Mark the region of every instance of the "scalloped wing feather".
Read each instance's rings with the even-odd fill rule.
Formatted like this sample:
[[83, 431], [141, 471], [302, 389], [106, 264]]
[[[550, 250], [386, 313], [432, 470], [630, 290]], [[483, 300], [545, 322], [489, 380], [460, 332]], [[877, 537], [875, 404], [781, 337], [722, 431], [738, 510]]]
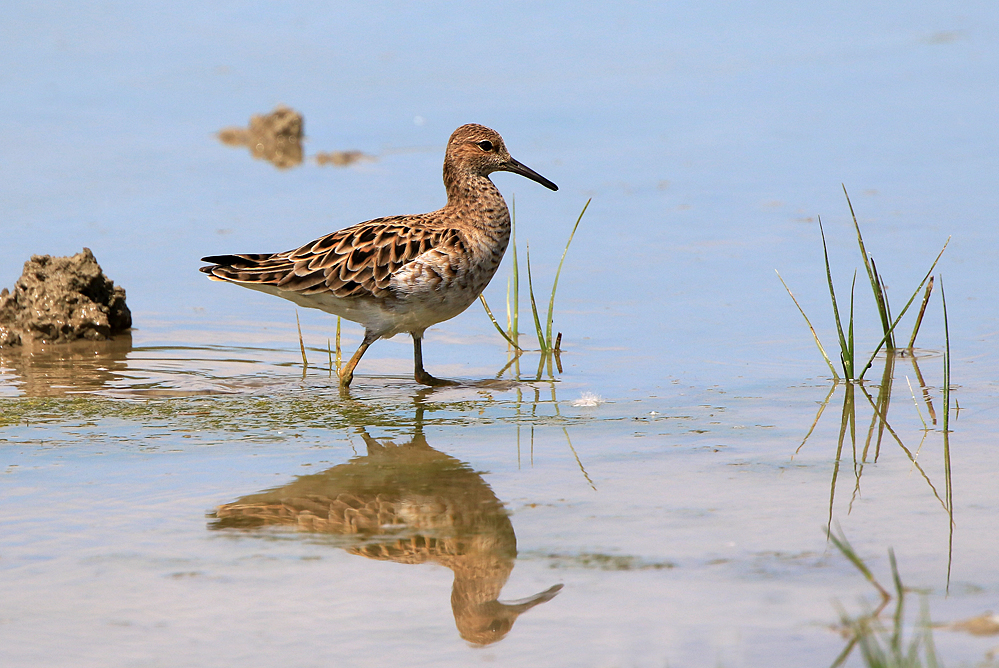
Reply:
[[305, 294], [328, 292], [339, 298], [366, 297], [381, 297], [391, 290], [392, 275], [428, 251], [439, 248], [446, 256], [452, 248], [463, 245], [458, 232], [450, 228], [426, 229], [410, 216], [377, 219], [328, 234], [297, 249], [271, 255], [261, 254], [242, 254], [208, 257], [203, 260], [217, 264], [200, 269], [214, 278], [233, 282], [272, 285], [280, 289]]

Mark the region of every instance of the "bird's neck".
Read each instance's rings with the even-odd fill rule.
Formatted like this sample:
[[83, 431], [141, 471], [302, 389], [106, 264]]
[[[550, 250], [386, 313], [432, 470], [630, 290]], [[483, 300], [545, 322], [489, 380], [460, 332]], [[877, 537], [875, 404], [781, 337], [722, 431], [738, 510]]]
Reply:
[[504, 237], [508, 237], [510, 229], [510, 215], [504, 199], [492, 181], [486, 176], [462, 174], [449, 174], [445, 166], [445, 182], [448, 198], [445, 211], [457, 216], [479, 228], [497, 233]]

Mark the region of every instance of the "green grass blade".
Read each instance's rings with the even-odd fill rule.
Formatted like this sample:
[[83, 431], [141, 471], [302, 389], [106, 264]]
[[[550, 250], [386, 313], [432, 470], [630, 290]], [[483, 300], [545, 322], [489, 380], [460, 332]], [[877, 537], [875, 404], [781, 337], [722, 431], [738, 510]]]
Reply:
[[[535, 297], [533, 290], [533, 285], [530, 261], [529, 246], [528, 244], [526, 252], [528, 276], [529, 294], [533, 317], [540, 348], [543, 354], [547, 354], [548, 350], [544, 337], [544, 333], [541, 324], [537, 308]], [[540, 378], [540, 369], [539, 371], [539, 380]]]
[[933, 287], [934, 281], [934, 277], [931, 276], [927, 284], [922, 303], [907, 348], [912, 351], [916, 337], [920, 328], [928, 303]]
[[[889, 320], [892, 319], [891, 307], [887, 297], [887, 288], [883, 279], [879, 275], [878, 279], [880, 284], [880, 288], [884, 301], [886, 313]], [[893, 349], [894, 347], [894, 338], [892, 335], [889, 340]], [[872, 259], [872, 265], [873, 263], [873, 257]]]
[[507, 333], [512, 335], [512, 316], [510, 299], [511, 297], [511, 280], [509, 277], [507, 281], [506, 300], [507, 326]]
[[855, 291], [856, 273], [855, 271], [851, 285], [849, 318], [848, 339], [847, 358], [849, 363], [848, 378], [852, 380], [854, 378], [855, 366], [855, 348], [854, 325], [854, 303]]
[[847, 369], [846, 360], [847, 344], [842, 325], [833, 283], [825, 236], [823, 227], [821, 221], [821, 216], [818, 220], [823, 247], [824, 256], [827, 280], [840, 344], [840, 357], [844, 367], [844, 372], [848, 380], [852, 380], [852, 369]]
[[296, 321], [301, 352], [302, 357], [303, 361], [303, 379], [308, 368], [308, 364], [304, 342], [302, 335], [298, 313], [296, 308]]
[[480, 293], [479, 298], [491, 322], [502, 337], [512, 346], [519, 351], [521, 349], [500, 326], [494, 316], [483, 295]]
[[920, 291], [930, 278], [932, 273], [949, 243], [951, 237], [949, 237], [929, 269], [923, 279], [916, 288], [905, 306], [892, 323], [887, 334], [882, 339], [871, 356], [866, 365], [859, 375], [859, 379], [862, 379], [867, 370], [870, 368], [874, 359], [886, 341], [888, 337], [898, 324], [913, 302]]
[[949, 430], [950, 388], [950, 364], [949, 327], [945, 295], [943, 280], [941, 276], [940, 289], [943, 307], [944, 328], [945, 338], [944, 365], [943, 401], [944, 405], [943, 425], [943, 429], [946, 434]]
[[871, 267], [877, 287], [876, 301], [878, 305], [879, 316], [882, 322], [882, 328], [883, 332], [888, 332], [889, 336], [887, 337], [886, 344], [889, 350], [895, 349], [894, 338], [890, 330], [891, 317], [890, 304], [887, 298], [886, 287], [883, 279], [879, 274], [873, 257], [870, 258]]
[[341, 371], [342, 363], [341, 334], [341, 317], [337, 315], [337, 323], [335, 343], [335, 362], [337, 374], [339, 377]]
[[551, 349], [553, 345], [552, 340], [552, 333], [553, 311], [556, 292], [560, 274], [565, 258], [579, 224], [592, 199], [591, 197], [587, 201], [578, 217], [569, 237], [565, 248], [561, 257], [553, 283], [551, 295], [548, 308], [546, 326], [546, 348]]
[[945, 473], [945, 491], [946, 505], [949, 515], [949, 539], [947, 581], [947, 590], [949, 591], [952, 561], [954, 520], [953, 515], [954, 510], [953, 503], [952, 473], [949, 440], [950, 387], [951, 383], [951, 357], [949, 337], [949, 327], [943, 279], [941, 275], [940, 289], [943, 306], [944, 329], [945, 335], [943, 405], [944, 414], [943, 421], [943, 450]]
[[886, 299], [883, 293], [871, 258], [868, 256], [855, 213], [844, 183], [842, 184], [843, 190], [846, 197], [857, 236], [858, 243], [877, 306], [878, 312], [881, 319], [886, 340], [891, 340], [890, 320], [888, 314]]
[[779, 279], [808, 325], [817, 346], [821, 354], [829, 367], [834, 379], [838, 381], [839, 377], [831, 360], [824, 349], [815, 330], [807, 316], [791, 291], [782, 278], [779, 273], [775, 270]]
[[519, 341], [519, 262], [516, 243], [515, 202], [515, 198], [512, 198], [511, 239], [513, 262], [512, 272], [513, 294], [511, 328], [509, 332], [511, 339]]

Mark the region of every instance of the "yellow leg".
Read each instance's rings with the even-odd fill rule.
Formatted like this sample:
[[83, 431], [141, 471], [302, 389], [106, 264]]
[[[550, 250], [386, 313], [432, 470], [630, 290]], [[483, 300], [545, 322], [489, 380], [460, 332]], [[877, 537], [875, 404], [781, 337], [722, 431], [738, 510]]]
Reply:
[[366, 329], [364, 338], [360, 346], [348, 362], [341, 370], [339, 384], [342, 390], [348, 387], [352, 381], [354, 369], [365, 352], [379, 337]]

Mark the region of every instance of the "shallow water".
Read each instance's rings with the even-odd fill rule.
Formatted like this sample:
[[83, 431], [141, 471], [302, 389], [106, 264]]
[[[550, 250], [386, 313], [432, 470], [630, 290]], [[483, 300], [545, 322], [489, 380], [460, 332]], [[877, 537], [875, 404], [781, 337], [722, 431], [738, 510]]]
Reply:
[[[3, 76], [0, 286], [11, 287], [31, 253], [72, 254], [85, 244], [127, 294], [136, 329], [112, 344], [0, 352], [0, 657], [4, 666], [357, 665], [830, 665], [845, 646], [839, 610], [856, 617], [880, 602], [873, 587], [825, 537], [837, 525], [882, 584], [891, 589], [890, 547], [905, 585], [922, 590], [933, 621], [943, 626], [999, 608], [995, 433], [999, 432], [996, 375], [996, 155], [996, 14], [986, 3], [884, 5], [877, 15], [857, 2], [826, 9], [770, 3], [741, 11], [720, 3], [609, 8], [562, 5], [426, 9], [300, 3], [294, 7], [174, 5], [169, 14], [142, 8], [14, 5], [9, 12]], [[467, 383], [430, 392], [411, 382], [411, 346], [403, 337], [377, 343], [365, 356], [348, 399], [341, 397], [326, 367], [334, 325], [323, 313], [299, 311], [310, 364], [303, 378], [294, 307], [270, 297], [204, 281], [196, 258], [219, 252], [281, 250], [357, 220], [441, 206], [440, 161], [448, 134], [465, 121], [495, 126], [517, 158], [560, 185], [558, 194], [504, 173], [494, 181], [516, 205], [521, 266], [528, 241], [538, 294], [546, 295], [571, 225], [592, 196], [560, 278], [555, 327], [564, 334], [563, 373], [537, 373], [538, 353], [527, 352], [516, 366], [479, 306], [429, 332], [424, 352], [428, 371]], [[831, 351], [836, 346], [815, 216], [822, 215], [841, 304], [857, 267], [857, 339], [866, 356], [880, 337], [840, 185], [844, 182], [897, 312], [950, 235], [940, 267], [948, 297], [954, 410], [949, 438], [954, 520], [951, 534], [941, 428], [944, 338], [938, 286], [917, 343], [918, 370], [938, 421], [934, 424], [910, 359], [896, 359], [889, 424], [919, 467], [889, 433], [860, 466], [848, 441], [836, 459], [845, 386], [833, 384], [800, 316], [772, 271], [779, 269]], [[358, 492], [370, 438], [422, 443], [462, 482], [397, 462], [380, 484], [398, 512], [431, 523], [417, 534], [322, 532], [288, 499]], [[280, 103], [304, 113], [306, 162], [282, 171], [212, 136]], [[217, 508], [274, 489], [295, 525], [218, 526]], [[938, 655], [948, 665], [992, 665], [999, 636], [974, 636], [942, 626], [933, 631]], [[377, 158], [338, 169], [309, 160], [317, 152], [354, 150]], [[495, 602], [525, 599], [559, 584], [561, 591], [517, 617]], [[873, 409], [857, 390], [857, 459], [861, 459]], [[485, 295], [498, 316], [503, 312], [509, 257]], [[492, 613], [494, 641], [480, 647], [468, 627]], [[451, 599], [458, 582], [481, 599], [474, 615]], [[906, 597], [906, 635], [914, 633], [921, 594]], [[884, 360], [880, 356], [864, 386], [876, 399]], [[345, 324], [344, 350], [359, 343], [359, 329]]]

